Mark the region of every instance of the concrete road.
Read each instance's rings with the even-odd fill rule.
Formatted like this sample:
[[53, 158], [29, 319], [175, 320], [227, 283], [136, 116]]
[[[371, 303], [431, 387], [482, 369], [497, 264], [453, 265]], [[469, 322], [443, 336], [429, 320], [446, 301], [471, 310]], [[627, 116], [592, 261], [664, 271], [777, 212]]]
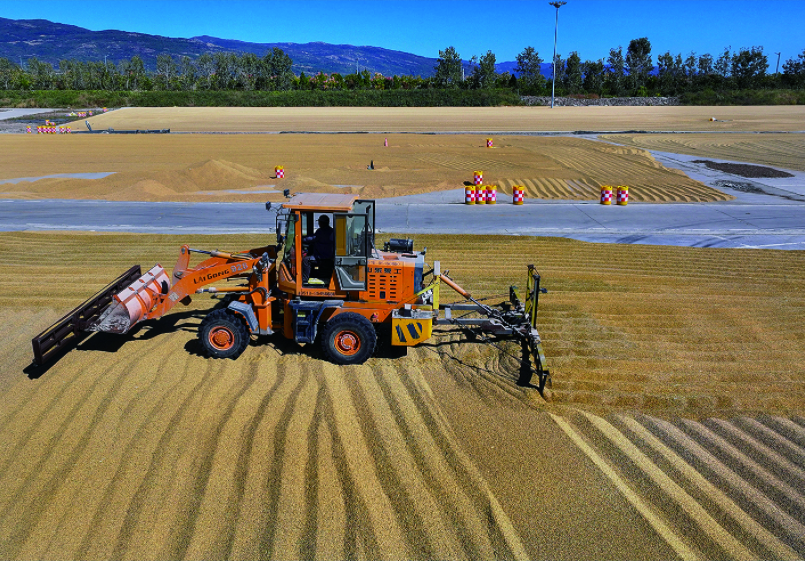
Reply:
[[22, 109], [0, 108], [0, 120], [4, 120], [36, 114], [52, 112], [55, 109], [45, 108], [32, 108]]
[[[535, 202], [525, 205], [466, 206], [457, 202], [422, 202], [399, 200], [379, 201], [377, 208], [378, 231], [405, 234], [430, 233], [458, 234], [463, 233], [507, 235], [559, 236], [594, 242], [719, 247], [742, 247], [792, 249], [805, 249], [805, 203], [790, 201], [775, 204], [746, 202], [711, 204], [631, 204], [625, 207], [573, 202]], [[60, 200], [4, 200], [0, 206], [0, 231], [43, 230], [74, 230], [163, 233], [205, 233], [212, 234], [270, 232], [274, 227], [274, 214], [267, 212], [262, 204], [242, 203], [161, 203]]]
[[[463, 206], [463, 189], [379, 200], [377, 208], [377, 223], [380, 232], [455, 234], [466, 233], [502, 235], [559, 236], [593, 242], [714, 247], [805, 249], [805, 172], [792, 172], [793, 178], [771, 179], [748, 179], [714, 170], [693, 162], [697, 157], [654, 151], [655, 157], [666, 166], [680, 169], [693, 178], [735, 196], [735, 201], [716, 203], [664, 204], [631, 203], [627, 206], [603, 206], [593, 202], [528, 200], [524, 206], [514, 206], [505, 201], [493, 206]], [[272, 232], [274, 227], [274, 216], [258, 203], [164, 203], [63, 200], [4, 200], [0, 206], [0, 231], [45, 230], [78, 230], [165, 233], [205, 233], [210, 234]]]

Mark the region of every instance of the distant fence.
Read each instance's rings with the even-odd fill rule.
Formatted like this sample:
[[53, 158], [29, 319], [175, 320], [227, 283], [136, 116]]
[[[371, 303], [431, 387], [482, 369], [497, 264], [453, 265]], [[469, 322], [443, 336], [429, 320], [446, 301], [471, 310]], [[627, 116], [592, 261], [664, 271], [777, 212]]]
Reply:
[[[556, 97], [554, 101], [554, 106], [672, 106], [681, 105], [679, 97], [621, 97], [590, 99], [585, 98], [563, 97]], [[551, 106], [551, 96], [522, 96], [521, 99], [524, 105], [532, 105]]]

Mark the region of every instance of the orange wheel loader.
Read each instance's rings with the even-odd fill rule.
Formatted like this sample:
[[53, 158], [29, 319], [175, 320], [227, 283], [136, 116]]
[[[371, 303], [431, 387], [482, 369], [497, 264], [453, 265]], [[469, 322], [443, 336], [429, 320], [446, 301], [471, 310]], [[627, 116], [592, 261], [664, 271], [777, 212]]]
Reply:
[[[536, 322], [540, 277], [533, 265], [529, 266], [524, 300], [510, 286], [508, 302], [492, 307], [477, 300], [441, 271], [438, 260], [426, 271], [425, 250], [415, 253], [411, 239], [392, 239], [379, 251], [375, 246], [375, 202], [352, 195], [330, 194], [297, 194], [278, 206], [266, 203], [267, 211], [276, 212], [277, 244], [238, 252], [211, 251], [182, 246], [171, 276], [158, 264], [142, 275], [139, 265], [131, 268], [107, 287], [32, 340], [35, 364], [40, 365], [52, 360], [91, 332], [127, 333], [140, 322], [160, 318], [178, 303], [188, 305], [195, 294], [223, 294], [225, 304], [211, 311], [202, 322], [197, 336], [208, 357], [236, 359], [254, 338], [276, 334], [299, 343], [320, 345], [326, 358], [337, 364], [361, 364], [374, 354], [378, 342], [401, 350], [429, 339], [434, 325], [450, 324], [520, 341], [527, 368], [521, 368], [520, 383], [529, 385], [536, 374], [540, 391], [549, 379]], [[440, 287], [444, 284], [466, 299], [462, 303], [439, 304]], [[206, 259], [191, 267], [191, 254], [206, 255]], [[454, 311], [477, 317], [454, 317]]]

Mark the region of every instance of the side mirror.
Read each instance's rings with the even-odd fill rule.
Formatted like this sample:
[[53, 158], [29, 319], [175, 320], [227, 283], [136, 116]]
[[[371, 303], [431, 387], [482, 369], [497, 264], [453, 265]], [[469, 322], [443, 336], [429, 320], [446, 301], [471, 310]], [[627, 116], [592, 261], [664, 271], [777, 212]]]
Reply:
[[272, 207], [272, 203], [270, 202], [266, 202], [265, 205], [267, 211], [270, 211]]

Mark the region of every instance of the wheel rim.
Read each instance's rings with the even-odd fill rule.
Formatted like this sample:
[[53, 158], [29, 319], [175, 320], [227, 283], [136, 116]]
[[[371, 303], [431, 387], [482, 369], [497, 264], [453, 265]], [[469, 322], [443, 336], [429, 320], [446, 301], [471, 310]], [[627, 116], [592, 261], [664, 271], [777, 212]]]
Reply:
[[210, 343], [215, 349], [223, 351], [233, 347], [235, 340], [234, 332], [228, 328], [223, 326], [219, 326], [212, 329], [209, 334], [208, 339]]
[[351, 356], [357, 354], [361, 347], [361, 342], [359, 336], [351, 331], [345, 330], [338, 332], [335, 336], [335, 346], [339, 353], [345, 356]]

